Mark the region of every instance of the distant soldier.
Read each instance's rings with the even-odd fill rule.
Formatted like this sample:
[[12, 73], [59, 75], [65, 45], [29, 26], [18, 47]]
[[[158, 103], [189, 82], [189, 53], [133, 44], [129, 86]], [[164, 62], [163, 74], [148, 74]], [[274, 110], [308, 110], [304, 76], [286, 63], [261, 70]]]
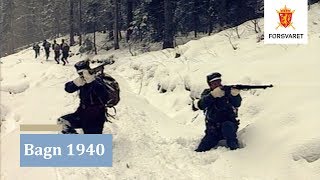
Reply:
[[60, 59], [59, 61], [61, 47], [60, 46], [56, 41], [55, 39], [53, 45], [52, 43], [52, 48], [54, 52], [55, 56], [54, 55], [54, 59], [57, 63], [58, 65], [59, 63]]
[[35, 52], [35, 57], [36, 59], [39, 55], [40, 57], [40, 46], [38, 44], [34, 43], [33, 45], [33, 49]]
[[46, 60], [48, 60], [50, 51], [50, 48], [51, 44], [46, 40], [43, 41], [43, 46], [45, 50], [46, 56]]
[[69, 63], [67, 59], [69, 55], [70, 46], [63, 40], [65, 39], [62, 39], [62, 42], [60, 46], [61, 46], [62, 53], [62, 57], [61, 61], [62, 60], [64, 64], [63, 65], [65, 65], [67, 63]]

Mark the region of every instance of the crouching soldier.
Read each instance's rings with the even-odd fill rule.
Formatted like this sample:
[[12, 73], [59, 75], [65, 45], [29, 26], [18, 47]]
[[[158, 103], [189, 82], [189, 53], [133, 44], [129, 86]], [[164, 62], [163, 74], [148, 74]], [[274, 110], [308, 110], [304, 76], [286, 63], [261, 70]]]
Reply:
[[221, 73], [212, 73], [207, 76], [207, 82], [210, 88], [203, 91], [199, 100], [194, 101], [193, 109], [199, 109], [204, 110], [205, 116], [205, 123], [206, 127], [205, 134], [198, 147], [195, 151], [200, 152], [207, 151], [216, 146], [220, 140], [225, 139], [228, 147], [232, 150], [239, 148], [239, 145], [237, 137], [237, 131], [239, 123], [236, 118], [237, 116], [237, 109], [241, 104], [242, 99], [239, 93], [240, 90], [232, 88], [229, 94], [224, 91], [221, 82]]
[[77, 63], [76, 62], [75, 67], [79, 76], [75, 80], [65, 83], [65, 90], [69, 93], [75, 92], [79, 90], [80, 104], [75, 113], [69, 114], [63, 116], [58, 119], [58, 124], [62, 124], [62, 134], [77, 134], [75, 128], [82, 128], [85, 135], [86, 134], [102, 134], [104, 124], [106, 120], [105, 111], [105, 105], [108, 100], [108, 95], [106, 87], [98, 78], [96, 78], [94, 74], [89, 73], [90, 68], [89, 65], [89, 61], [81, 61]]

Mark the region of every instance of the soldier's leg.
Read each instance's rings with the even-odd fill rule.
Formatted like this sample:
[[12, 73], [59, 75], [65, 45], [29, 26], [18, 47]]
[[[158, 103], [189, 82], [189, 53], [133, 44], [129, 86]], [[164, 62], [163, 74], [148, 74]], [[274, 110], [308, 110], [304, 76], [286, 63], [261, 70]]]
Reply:
[[84, 134], [102, 134], [103, 130], [103, 124], [101, 124], [95, 127], [84, 127], [83, 130]]
[[207, 151], [214, 147], [218, 144], [221, 139], [218, 132], [217, 133], [217, 129], [212, 128], [214, 127], [207, 126], [206, 130], [205, 131], [206, 134], [202, 139], [198, 147], [195, 151], [200, 152]]
[[93, 118], [87, 118], [83, 120], [82, 127], [84, 134], [102, 134], [104, 126], [105, 120], [106, 120], [105, 115], [106, 114], [102, 114], [98, 116], [90, 116]]
[[57, 52], [57, 55], [56, 60], [59, 65], [60, 62], [60, 58], [59, 60], [60, 54], [60, 52]]
[[217, 136], [211, 135], [206, 134], [201, 141], [198, 147], [195, 151], [198, 152], [202, 152], [207, 151], [211, 149], [217, 145], [219, 141], [219, 138]]
[[63, 63], [64, 66], [66, 63], [64, 55], [64, 53], [62, 53], [62, 58], [61, 59]]
[[225, 121], [227, 122], [222, 123], [221, 128], [222, 134], [225, 139], [226, 139], [228, 147], [232, 150], [239, 148], [239, 145], [237, 137], [237, 124], [233, 122], [229, 121]]
[[63, 57], [62, 56], [61, 62], [62, 60], [64, 66], [66, 63]]
[[77, 134], [75, 128], [81, 128], [81, 122], [80, 117], [75, 113], [71, 113], [73, 114], [68, 114], [63, 116], [59, 118], [58, 119], [58, 125], [61, 125], [62, 129], [62, 131], [60, 131], [64, 134]]
[[58, 57], [58, 53], [59, 52], [55, 51], [54, 52], [55, 56], [54, 54], [54, 59], [57, 63], [58, 64], [59, 64]]
[[62, 59], [64, 64], [63, 64], [64, 66], [67, 62], [67, 58], [66, 60], [67, 56], [66, 58], [66, 53], [63, 52], [62, 55]]
[[65, 56], [65, 60], [68, 64], [69, 62], [68, 61], [69, 53], [66, 53]]
[[48, 60], [49, 56], [49, 51], [46, 51], [46, 60]]

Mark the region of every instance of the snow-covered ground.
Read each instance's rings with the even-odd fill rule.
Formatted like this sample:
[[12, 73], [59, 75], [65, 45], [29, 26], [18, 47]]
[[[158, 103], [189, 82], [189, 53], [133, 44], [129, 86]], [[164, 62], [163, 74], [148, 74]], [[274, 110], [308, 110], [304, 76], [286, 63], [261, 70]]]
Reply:
[[[112, 124], [106, 123], [104, 132], [114, 135], [113, 167], [109, 168], [19, 168], [19, 124], [55, 124], [57, 117], [74, 111], [78, 105], [78, 95], [64, 92], [64, 83], [77, 77], [73, 64], [86, 56], [72, 56], [69, 64], [65, 66], [55, 64], [51, 56], [48, 62], [44, 61], [43, 52], [41, 56], [42, 60], [34, 59], [34, 53], [30, 48], [1, 59], [1, 179], [78, 179], [216, 179], [320, 179], [320, 136], [319, 132], [320, 122], [317, 115], [320, 104], [319, 91], [320, 85], [319, 74], [320, 58], [320, 6], [317, 4], [312, 6], [309, 12], [309, 45], [264, 45], [263, 42], [256, 43], [256, 34], [249, 27], [249, 22], [240, 26], [238, 31], [243, 32], [241, 39], [234, 38], [233, 43], [239, 47], [235, 52], [224, 35], [231, 32], [229, 29], [218, 34], [192, 41], [175, 49], [152, 52], [132, 57], [127, 50], [101, 52], [96, 56], [90, 55], [91, 59], [102, 59], [114, 55], [116, 63], [105, 69], [119, 81], [121, 89], [121, 101], [117, 107], [117, 116]], [[238, 135], [243, 148], [233, 151], [221, 146], [204, 153], [193, 152], [204, 134], [204, 117], [202, 112], [192, 112], [191, 107], [191, 97], [197, 97], [206, 86], [205, 78], [207, 74], [216, 71], [223, 73], [223, 84], [273, 84], [275, 88], [264, 90], [242, 91], [243, 102], [239, 112], [241, 123]], [[174, 58], [176, 53], [182, 54], [179, 58]], [[76, 52], [78, 47], [72, 47], [72, 51]]]

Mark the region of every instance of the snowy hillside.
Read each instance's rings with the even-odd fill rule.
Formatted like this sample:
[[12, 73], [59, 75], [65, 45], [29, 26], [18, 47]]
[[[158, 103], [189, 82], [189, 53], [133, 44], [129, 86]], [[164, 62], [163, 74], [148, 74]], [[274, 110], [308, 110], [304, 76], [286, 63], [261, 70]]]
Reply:
[[[238, 28], [242, 33], [240, 40], [235, 37], [231, 40], [239, 49], [233, 50], [226, 36], [232, 30], [227, 30], [211, 36], [189, 42], [175, 49], [152, 52], [132, 57], [127, 50], [102, 52], [89, 58], [100, 59], [114, 55], [116, 63], [105, 69], [119, 81], [121, 89], [121, 101], [117, 107], [117, 116], [112, 124], [106, 122], [104, 132], [114, 136], [113, 167], [109, 168], [19, 168], [19, 124], [55, 124], [58, 117], [74, 111], [78, 105], [78, 95], [64, 92], [64, 83], [77, 77], [73, 64], [86, 57], [72, 56], [69, 65], [63, 66], [55, 64], [52, 55], [48, 62], [35, 59], [32, 49], [27, 49], [13, 55], [1, 58], [1, 179], [74, 179], [78, 180], [91, 179], [211, 179], [320, 179], [320, 142], [318, 110], [320, 106], [319, 88], [320, 46], [320, 6], [317, 4], [312, 6], [309, 12], [309, 45], [266, 45], [256, 42], [256, 35], [247, 22]], [[193, 152], [204, 134], [204, 117], [202, 112], [192, 112], [191, 107], [191, 97], [197, 97], [206, 86], [205, 78], [207, 74], [217, 71], [222, 74], [223, 84], [273, 84], [274, 88], [264, 90], [246, 91], [241, 92], [243, 99], [239, 112], [241, 123], [238, 135], [243, 148], [233, 151], [221, 146], [204, 153]], [[176, 53], [182, 54], [179, 58], [174, 58]], [[73, 47], [72, 51], [76, 52], [78, 47]]]

